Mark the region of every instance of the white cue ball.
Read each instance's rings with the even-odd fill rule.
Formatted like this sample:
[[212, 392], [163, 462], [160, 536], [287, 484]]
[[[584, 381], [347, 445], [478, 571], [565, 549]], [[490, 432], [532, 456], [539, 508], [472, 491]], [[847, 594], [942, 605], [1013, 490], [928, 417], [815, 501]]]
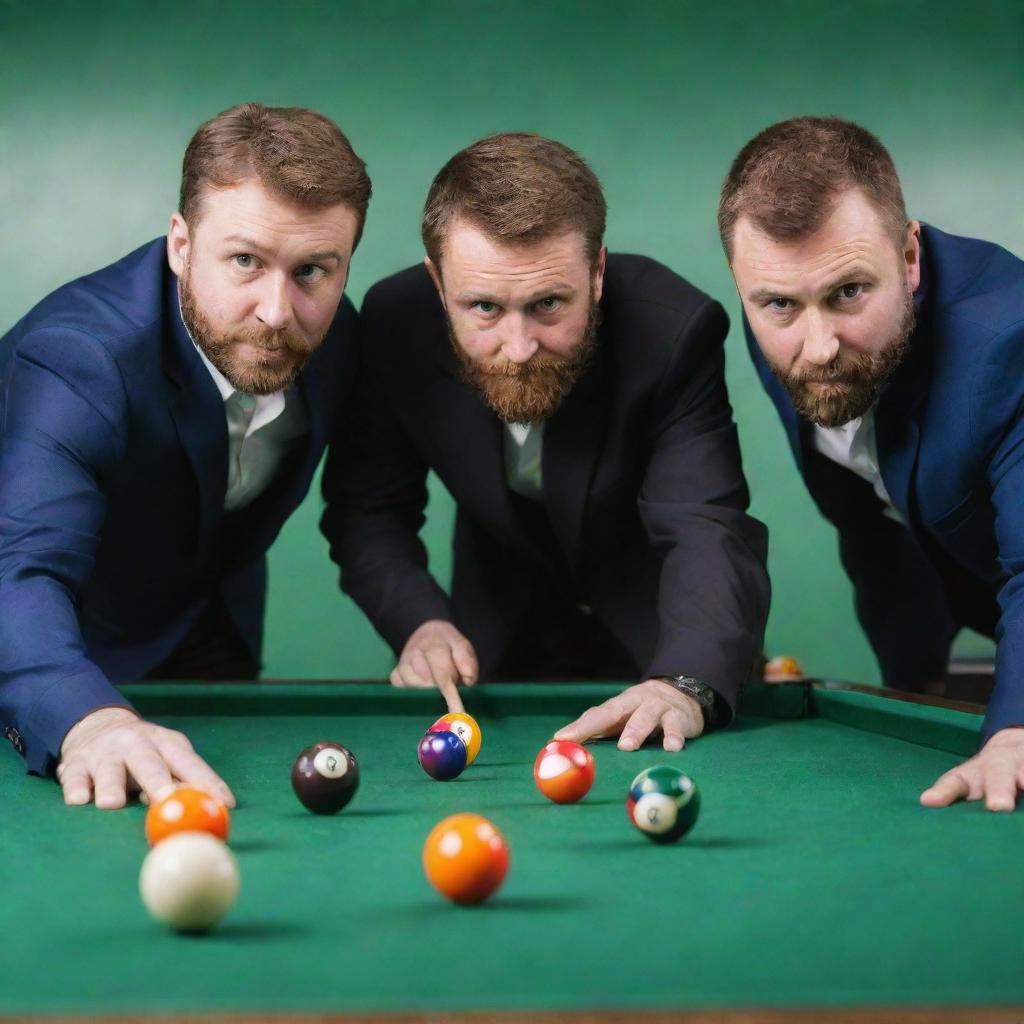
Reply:
[[140, 872], [139, 887], [143, 902], [153, 917], [179, 931], [205, 931], [219, 922], [233, 905], [239, 892], [239, 873], [235, 858], [224, 842], [207, 832], [185, 831], [170, 836], [158, 843], [146, 856]]

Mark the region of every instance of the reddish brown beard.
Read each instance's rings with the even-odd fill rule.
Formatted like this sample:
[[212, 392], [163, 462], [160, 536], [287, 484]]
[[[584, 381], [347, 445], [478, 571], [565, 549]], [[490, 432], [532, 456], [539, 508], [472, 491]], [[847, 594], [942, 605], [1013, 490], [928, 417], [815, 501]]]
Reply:
[[[243, 326], [219, 333], [214, 331], [208, 319], [198, 306], [191, 285], [191, 266], [187, 264], [179, 283], [179, 301], [183, 320], [193, 340], [213, 365], [237, 391], [252, 395], [267, 395], [282, 390], [292, 384], [324, 338], [327, 332], [312, 342], [289, 331]], [[277, 360], [242, 360], [237, 349], [239, 342], [280, 354], [282, 350], [287, 357], [283, 368]]]
[[[771, 369], [786, 390], [800, 416], [822, 427], [836, 427], [863, 416], [876, 402], [883, 387], [905, 358], [915, 323], [915, 313], [912, 294], [907, 292], [900, 324], [886, 344], [876, 355], [848, 358], [839, 353], [825, 366], [797, 375], [792, 375], [771, 364]], [[825, 394], [816, 394], [807, 387], [811, 383], [827, 383], [836, 385], [837, 391]]]
[[582, 337], [568, 356], [563, 358], [537, 353], [524, 364], [515, 363], [500, 354], [486, 363], [475, 362], [465, 351], [459, 343], [450, 319], [448, 323], [449, 337], [459, 362], [464, 378], [473, 385], [489, 407], [506, 423], [540, 423], [551, 417], [589, 366], [596, 349], [596, 333], [601, 319], [597, 302], [591, 301], [587, 324]]

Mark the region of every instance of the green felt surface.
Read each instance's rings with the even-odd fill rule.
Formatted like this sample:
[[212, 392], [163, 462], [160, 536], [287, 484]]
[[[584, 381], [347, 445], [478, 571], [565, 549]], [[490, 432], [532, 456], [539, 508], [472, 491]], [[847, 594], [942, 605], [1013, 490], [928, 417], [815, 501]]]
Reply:
[[[153, 687], [146, 712], [185, 732], [232, 785], [239, 799], [231, 839], [244, 877], [240, 902], [219, 930], [203, 938], [177, 937], [147, 918], [135, 888], [145, 849], [142, 806], [116, 812], [64, 808], [54, 783], [24, 776], [13, 755], [0, 759], [6, 823], [0, 842], [1, 977], [0, 1011], [456, 1009], [1024, 1002], [1024, 976], [1014, 955], [1024, 883], [1019, 864], [1024, 815], [990, 815], [974, 804], [930, 812], [917, 805], [918, 792], [958, 760], [956, 755], [870, 730], [819, 717], [776, 719], [749, 716], [735, 729], [702, 739], [672, 756], [651, 748], [630, 755], [596, 743], [597, 782], [584, 803], [566, 808], [547, 803], [533, 787], [531, 768], [536, 751], [572, 710], [606, 694], [608, 687], [491, 687], [476, 701], [485, 741], [477, 762], [458, 780], [443, 785], [426, 778], [415, 761], [415, 743], [437, 709], [436, 700], [376, 687], [280, 686], [258, 695], [253, 687]], [[430, 889], [419, 866], [422, 841], [437, 819], [456, 811], [478, 811], [493, 820], [509, 839], [513, 861], [505, 885], [490, 903], [472, 910], [448, 905]], [[698, 781], [704, 802], [692, 835], [676, 846], [658, 848], [629, 826], [623, 808], [628, 783], [641, 768], [664, 762], [680, 765]], [[357, 752], [364, 782], [352, 806], [335, 818], [316, 818], [300, 808], [289, 787], [289, 766], [300, 747], [321, 738], [335, 738]]]

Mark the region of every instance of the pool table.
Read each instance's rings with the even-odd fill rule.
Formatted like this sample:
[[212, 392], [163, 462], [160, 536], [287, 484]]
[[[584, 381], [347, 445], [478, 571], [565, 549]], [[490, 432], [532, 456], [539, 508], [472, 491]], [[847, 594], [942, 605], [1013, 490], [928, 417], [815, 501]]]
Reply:
[[[442, 710], [437, 694], [368, 683], [148, 684], [124, 688], [143, 715], [185, 732], [238, 795], [230, 839], [242, 873], [241, 899], [220, 927], [203, 937], [176, 935], [146, 916], [136, 882], [146, 850], [142, 805], [115, 812], [65, 807], [55, 782], [28, 776], [13, 752], [0, 758], [4, 824], [0, 839], [0, 1017], [143, 1020], [440, 1022], [671, 1021], [763, 1024], [792, 1021], [1024, 1023], [1024, 811], [996, 816], [975, 803], [928, 811], [917, 804], [919, 791], [976, 748], [979, 714], [938, 702], [916, 703], [831, 684], [751, 687], [737, 725], [669, 755], [656, 746], [625, 754], [609, 742], [592, 743], [598, 773], [591, 793], [578, 805], [552, 805], [533, 786], [533, 757], [556, 728], [622, 688], [611, 683], [489, 684], [466, 692], [467, 709], [479, 718], [485, 738], [478, 760], [455, 782], [434, 782], [416, 764], [416, 741]], [[420, 862], [423, 840], [439, 818], [457, 811], [479, 811], [505, 832], [512, 862], [504, 887], [485, 905], [467, 908], [446, 903], [425, 881]], [[676, 845], [657, 846], [630, 825], [623, 807], [630, 779], [643, 768], [659, 763], [679, 765], [696, 779], [702, 795], [701, 815], [692, 833]], [[335, 817], [317, 817], [301, 807], [290, 788], [290, 765], [301, 748], [326, 737], [350, 746], [361, 764], [361, 786], [351, 805]]]

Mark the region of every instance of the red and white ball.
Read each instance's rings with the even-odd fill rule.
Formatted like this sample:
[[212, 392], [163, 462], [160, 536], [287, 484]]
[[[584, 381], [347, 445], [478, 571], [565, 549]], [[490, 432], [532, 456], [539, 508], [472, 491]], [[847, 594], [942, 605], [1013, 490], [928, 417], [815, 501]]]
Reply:
[[552, 740], [538, 753], [534, 766], [534, 780], [539, 790], [549, 799], [557, 803], [573, 803], [583, 798], [592, 787], [595, 776], [594, 759], [588, 750], [574, 742], [562, 740]]

